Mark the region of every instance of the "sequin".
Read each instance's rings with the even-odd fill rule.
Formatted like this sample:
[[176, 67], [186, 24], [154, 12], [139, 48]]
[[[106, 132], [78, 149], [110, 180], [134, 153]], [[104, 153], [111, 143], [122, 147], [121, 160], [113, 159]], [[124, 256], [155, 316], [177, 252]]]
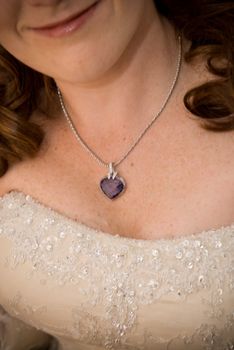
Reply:
[[[13, 245], [4, 260], [4, 268], [17, 273], [25, 287], [24, 293], [16, 289], [8, 300], [7, 305], [12, 314], [45, 331], [59, 338], [64, 345], [69, 337], [74, 343], [74, 350], [88, 344], [90, 349], [147, 350], [163, 349], [174, 350], [187, 350], [189, 345], [193, 345], [195, 350], [227, 350], [234, 345], [234, 324], [233, 319], [234, 299], [233, 295], [234, 281], [234, 225], [229, 227], [171, 240], [164, 239], [152, 241], [128, 239], [117, 235], [113, 236], [90, 228], [60, 215], [54, 211], [39, 204], [30, 197], [12, 192], [0, 199], [0, 215], [3, 219], [1, 223], [0, 237], [7, 238]], [[56, 300], [46, 304], [46, 299], [32, 301], [28, 299], [30, 281], [37, 281], [46, 295], [53, 291]], [[62, 306], [67, 317], [67, 322], [58, 323], [57, 314]], [[55, 321], [46, 322], [47, 317]], [[27, 265], [27, 273], [22, 273]]]

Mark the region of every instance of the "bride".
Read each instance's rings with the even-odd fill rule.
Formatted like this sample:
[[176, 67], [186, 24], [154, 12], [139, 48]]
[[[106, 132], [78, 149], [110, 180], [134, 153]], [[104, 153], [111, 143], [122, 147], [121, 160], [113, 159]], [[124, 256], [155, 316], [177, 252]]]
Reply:
[[182, 2], [178, 0], [15, 0], [1, 2], [0, 23], [0, 304], [0, 350], [22, 350], [45, 349], [70, 350], [133, 349], [155, 350], [212, 349], [225, 350], [234, 348], [234, 277], [233, 260], [234, 236], [234, 75], [234, 3], [214, 0]]

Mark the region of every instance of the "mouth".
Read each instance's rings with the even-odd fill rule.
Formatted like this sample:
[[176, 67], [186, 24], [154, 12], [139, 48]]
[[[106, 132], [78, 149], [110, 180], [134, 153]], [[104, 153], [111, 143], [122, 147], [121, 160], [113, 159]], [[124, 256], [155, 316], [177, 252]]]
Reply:
[[46, 24], [45, 26], [37, 27], [29, 27], [28, 29], [42, 35], [54, 37], [59, 37], [70, 33], [76, 30], [82, 26], [91, 16], [95, 11], [99, 4], [102, 0], [98, 0], [88, 7], [86, 9], [82, 10], [74, 15], [74, 14], [61, 21], [50, 24]]

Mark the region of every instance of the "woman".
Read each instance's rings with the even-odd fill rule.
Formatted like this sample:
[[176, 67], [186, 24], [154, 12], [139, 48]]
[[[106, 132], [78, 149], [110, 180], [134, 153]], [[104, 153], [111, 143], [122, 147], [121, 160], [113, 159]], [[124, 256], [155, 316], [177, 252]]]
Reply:
[[1, 74], [0, 113], [0, 196], [0, 259], [1, 349], [19, 350], [34, 349], [84, 350], [115, 349], [173, 350], [194, 349], [232, 349], [234, 345], [233, 247], [234, 243], [234, 136], [234, 81], [233, 76], [234, 58], [234, 6], [232, 2], [214, 0], [182, 2], [165, 0], [80, 0], [17, 0], [1, 2], [0, 27], [0, 70]]

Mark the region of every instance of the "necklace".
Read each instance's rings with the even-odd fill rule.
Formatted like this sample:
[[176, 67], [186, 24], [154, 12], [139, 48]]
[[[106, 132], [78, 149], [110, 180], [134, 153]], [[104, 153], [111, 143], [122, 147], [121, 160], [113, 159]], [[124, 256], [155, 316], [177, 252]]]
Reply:
[[100, 165], [103, 165], [109, 169], [107, 176], [101, 179], [100, 184], [100, 188], [102, 192], [110, 199], [116, 198], [121, 194], [125, 192], [126, 188], [126, 181], [121, 177], [117, 175], [116, 168], [128, 155], [138, 143], [146, 132], [151, 126], [156, 119], [157, 119], [164, 109], [176, 85], [178, 78], [181, 66], [182, 58], [182, 42], [181, 35], [178, 35], [179, 47], [179, 51], [177, 61], [176, 72], [171, 85], [168, 93], [165, 99], [161, 108], [158, 112], [153, 118], [134, 143], [130, 148], [126, 154], [118, 161], [114, 163], [112, 162], [106, 163], [93, 151], [90, 148], [80, 136], [77, 131], [73, 122], [65, 106], [63, 99], [62, 94], [60, 90], [57, 85], [57, 92], [62, 110], [66, 118], [71, 129], [75, 135], [77, 139], [85, 149], [89, 152], [91, 156], [97, 160]]

